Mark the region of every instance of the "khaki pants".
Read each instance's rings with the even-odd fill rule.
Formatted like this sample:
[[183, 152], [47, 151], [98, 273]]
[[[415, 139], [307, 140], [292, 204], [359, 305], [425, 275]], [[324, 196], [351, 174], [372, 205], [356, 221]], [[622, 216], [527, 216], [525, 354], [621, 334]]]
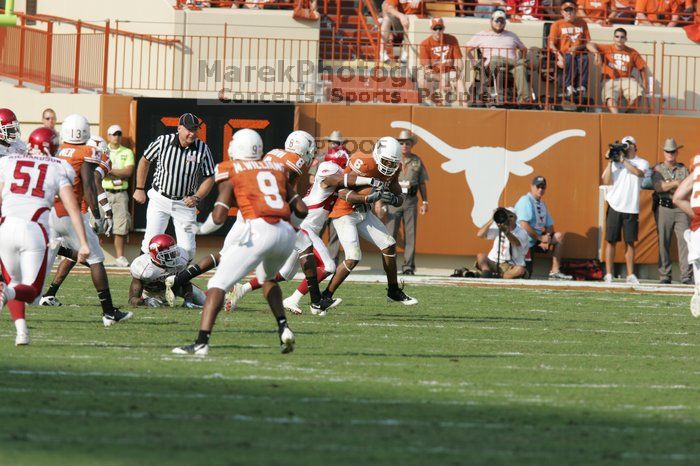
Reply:
[[659, 245], [659, 273], [660, 279], [672, 279], [672, 263], [670, 251], [672, 238], [675, 233], [678, 248], [679, 264], [681, 277], [681, 281], [688, 281], [692, 280], [693, 274], [692, 268], [688, 263], [688, 246], [683, 236], [685, 231], [690, 228], [690, 223], [687, 215], [678, 208], [670, 208], [659, 206], [654, 210], [654, 216], [657, 226]]
[[515, 82], [515, 86], [517, 94], [517, 103], [526, 103], [530, 101], [531, 95], [530, 86], [527, 79], [527, 72], [526, 65], [524, 60], [514, 60], [503, 57], [493, 56], [490, 60], [488, 65], [493, 75], [501, 67], [506, 67], [510, 73], [512, 73]]
[[604, 82], [602, 95], [604, 103], [611, 99], [618, 103], [620, 96], [624, 97], [628, 104], [632, 103], [637, 99], [642, 96], [642, 92], [641, 87], [636, 79], [630, 78], [619, 78], [615, 79], [609, 79]]
[[388, 206], [388, 218], [386, 223], [388, 232], [396, 239], [398, 235], [401, 222], [403, 221], [404, 229], [404, 260], [402, 270], [406, 270], [415, 271], [415, 247], [417, 224], [417, 206], [418, 200], [417, 196], [406, 196], [403, 204], [399, 207]]
[[128, 192], [126, 190], [118, 192], [107, 192], [107, 197], [113, 211], [113, 217], [114, 223], [113, 234], [124, 236], [128, 235], [131, 229], [131, 216], [129, 212], [129, 197]]

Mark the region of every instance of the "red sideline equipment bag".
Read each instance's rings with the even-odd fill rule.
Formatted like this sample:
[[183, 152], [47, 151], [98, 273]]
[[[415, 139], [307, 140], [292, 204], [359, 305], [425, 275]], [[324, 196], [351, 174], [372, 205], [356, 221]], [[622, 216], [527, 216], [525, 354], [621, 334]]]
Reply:
[[595, 259], [563, 259], [560, 268], [562, 273], [572, 276], [574, 280], [581, 281], [602, 280], [604, 275], [603, 269], [599, 260]]

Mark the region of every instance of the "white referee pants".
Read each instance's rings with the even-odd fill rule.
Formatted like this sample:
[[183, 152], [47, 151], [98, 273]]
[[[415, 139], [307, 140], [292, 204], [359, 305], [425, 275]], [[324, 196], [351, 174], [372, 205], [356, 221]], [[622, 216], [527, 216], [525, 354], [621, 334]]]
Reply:
[[[8, 285], [16, 289], [18, 301], [30, 302], [40, 296], [46, 275], [48, 250], [47, 246], [48, 234], [45, 227], [39, 223], [16, 218], [7, 217], [0, 226], [0, 262], [4, 279]], [[27, 285], [18, 289], [16, 285]]]
[[142, 244], [142, 252], [147, 253], [150, 240], [156, 235], [164, 233], [172, 217], [178, 246], [187, 251], [190, 261], [194, 258], [196, 247], [195, 239], [196, 231], [196, 208], [187, 207], [182, 199], [178, 201], [169, 199], [159, 193], [153, 189], [149, 189], [148, 194], [149, 201], [148, 203], [146, 217], [147, 224]]

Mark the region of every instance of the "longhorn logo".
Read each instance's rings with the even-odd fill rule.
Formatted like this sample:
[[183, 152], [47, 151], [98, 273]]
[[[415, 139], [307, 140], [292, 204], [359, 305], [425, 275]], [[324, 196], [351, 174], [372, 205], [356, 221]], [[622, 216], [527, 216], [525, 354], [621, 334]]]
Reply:
[[473, 146], [461, 149], [453, 147], [428, 131], [416, 125], [406, 121], [393, 121], [390, 127], [410, 130], [448, 160], [441, 165], [442, 169], [449, 173], [455, 173], [464, 172], [467, 184], [472, 194], [474, 203], [472, 208], [471, 217], [474, 224], [479, 227], [485, 224], [490, 218], [509, 179], [511, 173], [518, 176], [525, 176], [533, 172], [533, 168], [526, 163], [539, 156], [556, 144], [568, 138], [575, 137], [586, 137], [586, 132], [580, 129], [564, 130], [551, 135], [521, 151], [510, 151], [503, 147]]

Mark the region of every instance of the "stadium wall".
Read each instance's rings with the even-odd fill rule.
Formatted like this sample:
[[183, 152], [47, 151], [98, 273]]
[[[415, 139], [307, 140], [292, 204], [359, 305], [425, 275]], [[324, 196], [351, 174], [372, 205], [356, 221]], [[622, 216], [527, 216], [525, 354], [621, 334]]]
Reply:
[[[692, 155], [700, 153], [700, 140], [695, 136], [700, 129], [700, 119], [687, 117], [643, 115], [579, 114], [559, 112], [432, 108], [419, 106], [302, 104], [297, 106], [296, 128], [308, 131], [320, 138], [337, 129], [349, 139], [348, 148], [369, 151], [374, 140], [381, 136], [398, 134], [400, 122], [414, 125], [413, 130], [421, 134], [414, 151], [422, 158], [430, 174], [429, 190], [430, 212], [418, 221], [417, 252], [421, 254], [456, 255], [472, 256], [489, 249], [488, 243], [475, 237], [478, 227], [487, 221], [496, 205], [511, 206], [528, 191], [533, 175], [544, 175], [549, 181], [545, 200], [555, 220], [556, 230], [568, 233], [563, 256], [573, 258], [592, 258], [598, 255], [599, 179], [605, 166], [604, 154], [608, 144], [630, 134], [638, 140], [640, 155], [652, 164], [663, 161], [660, 147], [666, 137], [673, 137], [685, 146], [680, 152], [680, 161], [688, 164]], [[637, 262], [652, 264], [658, 260], [657, 238], [651, 208], [651, 191], [643, 191], [640, 215], [640, 241], [637, 251]], [[549, 137], [557, 138], [548, 149], [535, 146]], [[616, 261], [624, 261], [623, 250], [619, 246]]]

